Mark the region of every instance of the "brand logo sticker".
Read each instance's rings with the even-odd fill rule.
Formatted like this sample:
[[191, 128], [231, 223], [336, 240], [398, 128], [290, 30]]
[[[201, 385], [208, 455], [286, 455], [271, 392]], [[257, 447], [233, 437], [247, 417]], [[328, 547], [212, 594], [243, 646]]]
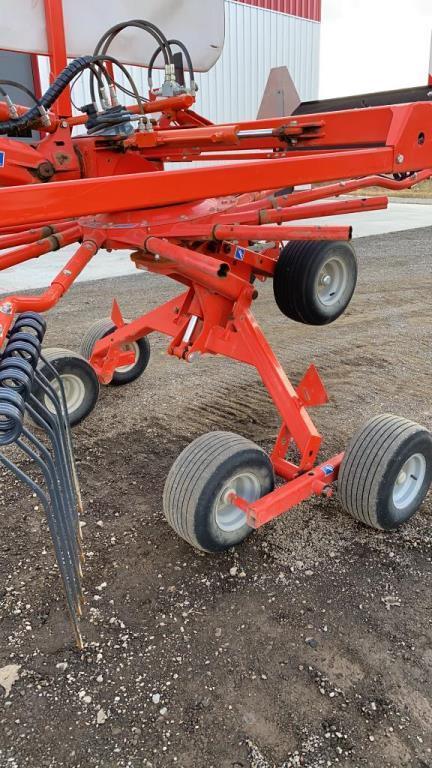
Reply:
[[5, 152], [1, 151], [0, 152], [0, 168], [3, 168], [5, 163]]
[[331, 465], [326, 465], [322, 467], [322, 469], [323, 473], [327, 476], [333, 473], [334, 471], [334, 467]]

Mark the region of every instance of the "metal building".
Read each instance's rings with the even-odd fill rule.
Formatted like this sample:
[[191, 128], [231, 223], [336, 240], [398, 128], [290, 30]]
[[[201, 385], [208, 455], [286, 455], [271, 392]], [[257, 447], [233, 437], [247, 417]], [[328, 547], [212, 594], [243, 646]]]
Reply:
[[211, 72], [196, 76], [200, 88], [198, 106], [207, 117], [214, 121], [246, 120], [256, 117], [269, 72], [272, 67], [287, 65], [302, 101], [318, 98], [320, 23], [321, 0], [225, 0], [225, 43], [223, 53]]

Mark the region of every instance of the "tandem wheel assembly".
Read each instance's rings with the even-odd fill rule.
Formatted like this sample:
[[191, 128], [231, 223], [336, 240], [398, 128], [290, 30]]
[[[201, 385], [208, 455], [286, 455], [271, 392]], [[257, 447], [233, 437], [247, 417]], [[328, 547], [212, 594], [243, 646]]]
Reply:
[[[185, 448], [173, 464], [166, 480], [163, 497], [163, 506], [166, 519], [175, 532], [193, 547], [211, 553], [222, 551], [238, 544], [248, 537], [254, 528], [248, 524], [246, 513], [232, 501], [233, 494], [252, 504], [274, 490], [274, 474], [270, 457], [256, 444], [234, 433], [217, 431], [202, 435]], [[355, 434], [348, 447], [341, 464], [338, 482], [338, 496], [344, 510], [357, 520], [370, 527], [388, 531], [398, 528], [409, 520], [417, 511], [424, 500], [432, 481], [432, 434], [418, 423], [389, 414], [384, 414], [369, 420]]]

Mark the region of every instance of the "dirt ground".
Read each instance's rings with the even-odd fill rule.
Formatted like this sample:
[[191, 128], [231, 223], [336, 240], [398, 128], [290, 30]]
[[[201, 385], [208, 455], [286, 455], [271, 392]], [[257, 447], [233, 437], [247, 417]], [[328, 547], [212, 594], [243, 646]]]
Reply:
[[[174, 534], [163, 518], [161, 499], [164, 481], [171, 463], [188, 442], [209, 429], [230, 429], [270, 448], [277, 429], [277, 417], [253, 369], [210, 356], [190, 365], [165, 356], [166, 339], [153, 337], [151, 364], [141, 379], [128, 387], [104, 387], [97, 407], [89, 419], [73, 432], [85, 504], [86, 586], [87, 605], [81, 629], [88, 645], [82, 654], [74, 650], [59, 579], [44, 518], [22, 486], [2, 474], [0, 561], [0, 666], [19, 664], [19, 677], [7, 698], [0, 688], [0, 768], [275, 768], [331, 766], [391, 768], [432, 766], [432, 706], [431, 495], [411, 523], [395, 534], [380, 534], [356, 523], [343, 513], [337, 500], [313, 499], [259, 530], [237, 549], [218, 556], [200, 555]], [[255, 312], [289, 375], [297, 382], [310, 362], [315, 362], [331, 394], [331, 403], [312, 414], [325, 439], [323, 458], [339, 451], [366, 417], [390, 411], [432, 426], [431, 379], [432, 289], [431, 228], [355, 241], [360, 267], [358, 290], [346, 314], [333, 325], [318, 329], [291, 323], [277, 311], [270, 282], [261, 288]], [[176, 285], [138, 272], [134, 277], [79, 284], [49, 318], [48, 344], [78, 349], [79, 337], [93, 320], [107, 315], [113, 294], [129, 318], [173, 295]]]

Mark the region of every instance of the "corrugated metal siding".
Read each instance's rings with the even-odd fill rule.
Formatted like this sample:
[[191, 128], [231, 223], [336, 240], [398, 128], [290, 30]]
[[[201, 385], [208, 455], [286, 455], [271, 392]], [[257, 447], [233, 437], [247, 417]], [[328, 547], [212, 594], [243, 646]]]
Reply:
[[[208, 73], [197, 74], [196, 78], [199, 89], [195, 109], [214, 122], [224, 122], [255, 119], [270, 69], [276, 66], [287, 65], [302, 100], [311, 100], [318, 97], [319, 47], [320, 25], [312, 21], [263, 9], [254, 5], [226, 0], [226, 35], [223, 53], [214, 68]], [[78, 107], [91, 101], [85, 75], [74, 87], [73, 98]], [[138, 67], [130, 67], [131, 72], [142, 94], [147, 94], [147, 71]], [[49, 67], [47, 58], [41, 57], [41, 78], [43, 90], [48, 86]]]
[[197, 109], [214, 121], [248, 120], [256, 117], [269, 72], [272, 67], [287, 65], [302, 100], [318, 98], [319, 56], [319, 45], [320, 25], [297, 17], [276, 13], [253, 6], [226, 0], [226, 35], [224, 49], [220, 59], [209, 73], [197, 75], [199, 89]]
[[317, 21], [321, 21], [321, 0], [236, 0], [239, 2], [282, 13], [289, 14]]

